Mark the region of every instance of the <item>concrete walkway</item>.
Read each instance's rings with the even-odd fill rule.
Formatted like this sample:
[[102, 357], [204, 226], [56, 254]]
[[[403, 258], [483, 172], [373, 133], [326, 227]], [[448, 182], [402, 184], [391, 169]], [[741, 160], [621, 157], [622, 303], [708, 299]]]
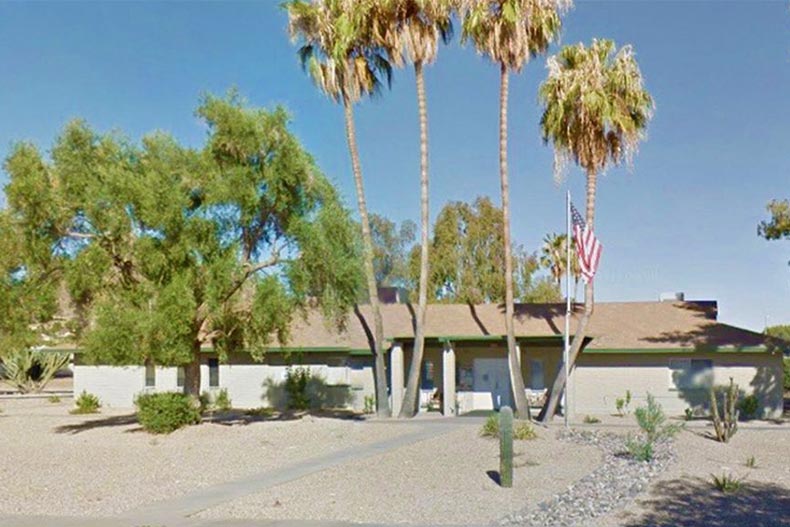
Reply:
[[[417, 425], [420, 429], [396, 437], [365, 445], [356, 446], [316, 457], [306, 459], [284, 467], [267, 471], [240, 479], [201, 488], [182, 496], [154, 503], [128, 511], [116, 519], [96, 519], [97, 523], [89, 523], [84, 519], [74, 525], [103, 527], [107, 525], [153, 526], [177, 526], [181, 527], [230, 525], [237, 526], [282, 526], [304, 524], [304, 522], [248, 521], [241, 522], [197, 520], [191, 517], [200, 512], [251, 494], [301, 478], [314, 473], [352, 461], [377, 455], [444, 434], [473, 423], [464, 420], [442, 419], [411, 420], [411, 425]], [[4, 518], [0, 517], [0, 525], [39, 526], [43, 523], [3, 523]], [[317, 522], [316, 526], [333, 526], [344, 524]], [[58, 521], [58, 525], [69, 526], [73, 524]], [[399, 421], [393, 421], [391, 426], [397, 426]]]

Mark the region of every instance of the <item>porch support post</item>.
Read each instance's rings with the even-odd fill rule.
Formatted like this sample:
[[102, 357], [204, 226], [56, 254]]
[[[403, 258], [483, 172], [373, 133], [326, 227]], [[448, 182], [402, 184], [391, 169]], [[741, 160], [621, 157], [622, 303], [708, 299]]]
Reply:
[[396, 342], [392, 346], [390, 353], [391, 399], [392, 415], [397, 416], [400, 412], [402, 404], [404, 391], [404, 356], [402, 347], [400, 343]]
[[443, 351], [443, 406], [442, 411], [444, 416], [456, 416], [456, 363], [455, 352], [452, 345], [449, 341], [445, 343]]

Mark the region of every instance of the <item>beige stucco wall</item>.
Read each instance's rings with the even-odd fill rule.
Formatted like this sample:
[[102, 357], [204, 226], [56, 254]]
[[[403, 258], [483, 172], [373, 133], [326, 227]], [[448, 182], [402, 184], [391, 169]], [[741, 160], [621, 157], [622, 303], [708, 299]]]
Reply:
[[[210, 387], [208, 359], [216, 356], [208, 353], [201, 357], [201, 392], [215, 393], [226, 388], [235, 408], [255, 408], [263, 406], [281, 406], [285, 404], [283, 387], [287, 364], [298, 364], [308, 368], [323, 381], [313, 386], [329, 406], [345, 406], [359, 410], [363, 410], [365, 396], [374, 394], [374, 384], [371, 359], [367, 357], [355, 357], [344, 354], [316, 353], [293, 354], [287, 358], [282, 355], [271, 353], [265, 359], [264, 363], [256, 362], [248, 354], [230, 354], [227, 363], [219, 363], [219, 387]], [[135, 366], [85, 365], [76, 360], [74, 370], [74, 391], [78, 394], [84, 390], [97, 396], [105, 407], [132, 408], [136, 395], [147, 392], [181, 391], [177, 384], [177, 367], [157, 367], [155, 387], [145, 387], [145, 366]]]
[[707, 393], [697, 391], [678, 391], [671, 381], [670, 359], [691, 358], [713, 360], [714, 383], [726, 384], [731, 376], [745, 394], [756, 394], [764, 406], [765, 417], [779, 417], [782, 411], [782, 364], [780, 355], [749, 353], [719, 353], [684, 354], [672, 353], [650, 354], [603, 354], [583, 353], [572, 376], [571, 397], [572, 410], [576, 415], [614, 414], [616, 409], [615, 400], [630, 390], [632, 397], [631, 410], [643, 403], [647, 393], [652, 394], [669, 415], [682, 415], [686, 408], [707, 405]]

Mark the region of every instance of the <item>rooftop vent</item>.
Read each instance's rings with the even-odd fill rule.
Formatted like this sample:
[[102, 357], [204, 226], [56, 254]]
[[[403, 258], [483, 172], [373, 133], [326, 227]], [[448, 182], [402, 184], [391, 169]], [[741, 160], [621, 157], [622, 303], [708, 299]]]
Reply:
[[685, 300], [685, 296], [684, 292], [667, 292], [659, 294], [659, 302], [682, 302]]

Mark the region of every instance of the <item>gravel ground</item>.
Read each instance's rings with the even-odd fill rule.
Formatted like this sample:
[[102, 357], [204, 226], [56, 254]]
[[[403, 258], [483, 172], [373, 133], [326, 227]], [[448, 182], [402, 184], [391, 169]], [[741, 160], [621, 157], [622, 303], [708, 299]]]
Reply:
[[74, 416], [67, 414], [73, 402], [68, 398], [56, 405], [44, 400], [0, 400], [0, 436], [3, 440], [3, 453], [0, 457], [0, 514], [46, 513], [52, 515], [110, 515], [158, 500], [177, 496], [206, 485], [222, 482], [286, 465], [315, 456], [408, 433], [417, 429], [411, 425], [392, 426], [381, 424], [308, 417], [301, 420], [262, 422], [240, 425], [205, 424], [180, 430], [168, 436], [153, 436], [143, 432], [128, 414], [107, 411], [96, 416]]
[[[740, 429], [728, 444], [722, 444], [703, 436], [703, 431], [683, 431], [675, 443], [677, 461], [652, 484], [649, 491], [624, 508], [599, 519], [595, 525], [602, 527], [718, 527], [738, 525], [782, 527], [790, 526], [790, 450], [790, 427], [784, 425], [773, 430]], [[742, 480], [742, 488], [734, 494], [723, 494], [713, 488], [710, 475], [728, 473]], [[746, 460], [753, 455], [756, 460], [756, 468], [746, 467]]]
[[675, 458], [672, 444], [666, 440], [657, 444], [651, 462], [639, 462], [626, 455], [625, 436], [612, 433], [585, 431], [563, 430], [557, 433], [559, 440], [576, 445], [593, 445], [604, 453], [604, 462], [596, 469], [538, 506], [530, 506], [504, 519], [502, 525], [567, 527], [593, 524], [598, 517], [623, 506], [647, 488], [650, 481], [667, 468]]
[[362, 522], [444, 524], [478, 524], [491, 522], [530, 503], [541, 502], [590, 472], [601, 463], [601, 452], [595, 446], [573, 445], [558, 441], [554, 431], [538, 429], [539, 438], [531, 441], [517, 441], [515, 445], [516, 458], [513, 489], [501, 489], [487, 472], [499, 470], [498, 441], [479, 437], [480, 424], [469, 424], [458, 430], [375, 457], [356, 461], [239, 499], [201, 513], [202, 518], [260, 518], [306, 520], [317, 519]]

